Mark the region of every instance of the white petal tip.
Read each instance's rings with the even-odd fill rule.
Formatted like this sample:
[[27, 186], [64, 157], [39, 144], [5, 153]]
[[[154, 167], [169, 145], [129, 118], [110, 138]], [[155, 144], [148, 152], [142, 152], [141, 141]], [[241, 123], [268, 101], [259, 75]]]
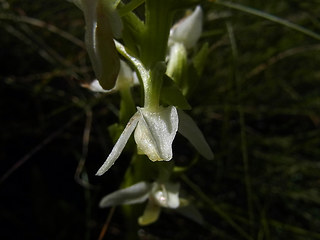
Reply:
[[139, 114], [135, 113], [131, 118], [122, 133], [117, 141], [108, 157], [100, 168], [95, 175], [100, 176], [110, 169], [117, 159], [118, 159], [126, 144], [140, 119]]
[[98, 176], [100, 176], [104, 174], [108, 169], [104, 169], [100, 168], [96, 173], [95, 175]]
[[193, 47], [196, 43], [200, 37], [202, 32], [202, 24], [203, 14], [201, 6], [197, 6], [193, 13], [187, 17], [185, 18], [173, 27], [170, 32], [169, 42], [169, 46], [172, 42], [179, 42], [184, 44], [187, 49]]
[[[97, 176], [101, 176], [102, 175], [110, 169], [113, 165], [118, 157], [119, 156], [114, 156], [113, 157], [112, 152], [103, 164], [99, 169], [95, 175]], [[120, 156], [120, 154], [122, 150], [121, 150], [119, 154]]]

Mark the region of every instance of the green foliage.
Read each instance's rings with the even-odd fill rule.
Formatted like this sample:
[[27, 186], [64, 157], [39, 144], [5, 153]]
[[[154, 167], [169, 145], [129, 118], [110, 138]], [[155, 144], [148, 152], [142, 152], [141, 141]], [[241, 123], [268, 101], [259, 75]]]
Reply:
[[161, 91], [161, 99], [165, 104], [175, 106], [181, 109], [185, 109], [186, 110], [191, 109], [191, 107], [184, 96], [179, 88], [171, 78], [166, 75], [164, 75], [163, 85]]

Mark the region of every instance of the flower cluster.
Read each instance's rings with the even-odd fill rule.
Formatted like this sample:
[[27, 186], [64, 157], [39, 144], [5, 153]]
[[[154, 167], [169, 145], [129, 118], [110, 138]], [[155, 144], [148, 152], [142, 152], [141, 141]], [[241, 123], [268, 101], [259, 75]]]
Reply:
[[[134, 138], [138, 149], [138, 153], [147, 155], [151, 161], [168, 161], [172, 159], [172, 143], [178, 131], [190, 141], [201, 154], [208, 159], [212, 159], [213, 155], [211, 150], [200, 130], [192, 119], [187, 114], [173, 106], [165, 107], [160, 106], [155, 109], [143, 108], [137, 107], [138, 111], [132, 117], [123, 131], [108, 157], [96, 174], [101, 175], [109, 169], [120, 155], [130, 136], [134, 132]], [[202, 11], [199, 5], [193, 13], [171, 29], [168, 45], [172, 50], [177, 44], [181, 45], [185, 48], [189, 48], [193, 46], [200, 36], [202, 27]], [[174, 65], [179, 63], [179, 59], [174, 58], [171, 50], [169, 60], [169, 64], [174, 70]], [[142, 78], [146, 75], [147, 70], [143, 69]], [[143, 68], [141, 62], [138, 69]], [[196, 28], [196, 32], [192, 31]]]
[[[73, 0], [84, 13], [86, 24], [86, 43], [88, 51], [97, 79], [89, 86], [93, 91], [108, 93], [130, 88], [134, 83], [134, 72], [130, 69], [133, 67], [144, 91], [144, 107], [136, 107], [136, 113], [131, 117], [107, 158], [96, 174], [100, 176], [110, 169], [122, 152], [130, 137], [134, 132], [134, 138], [137, 148], [137, 153], [146, 155], [152, 161], [170, 161], [173, 157], [172, 144], [178, 131], [188, 139], [201, 155], [208, 159], [213, 159], [213, 154], [202, 133], [190, 116], [189, 116], [173, 102], [162, 100], [170, 106], [160, 105], [161, 91], [164, 79], [168, 79], [173, 89], [179, 89], [179, 82], [182, 76], [181, 72], [185, 70], [187, 59], [187, 51], [193, 47], [200, 37], [202, 30], [202, 10], [199, 6], [189, 15], [170, 28], [174, 1], [166, 1], [162, 5], [154, 0], [146, 0], [146, 18], [144, 24], [132, 13], [122, 12], [122, 19], [126, 20], [129, 26], [123, 28], [123, 24], [116, 9], [122, 6], [117, 0], [118, 6], [112, 4], [113, 1], [97, 0]], [[100, 203], [101, 208], [122, 204], [140, 203], [149, 199], [144, 213], [138, 220], [142, 226], [153, 222], [159, 217], [160, 207], [175, 209], [182, 205], [179, 196], [180, 184], [170, 182], [169, 177], [164, 181], [156, 181], [152, 183], [142, 182], [137, 183], [128, 188], [119, 190], [104, 197]], [[130, 63], [131, 67], [119, 58], [118, 52]], [[159, 45], [153, 55], [151, 51], [157, 41]], [[159, 39], [155, 38], [155, 28], [159, 28]], [[162, 20], [157, 17], [160, 11], [165, 15]], [[175, 90], [184, 100], [183, 91]], [[140, 43], [138, 48], [133, 43], [133, 38]], [[121, 40], [123, 29], [129, 31], [122, 35], [125, 39]], [[141, 36], [134, 37], [137, 31]], [[133, 25], [133, 20], [137, 26]], [[178, 88], [174, 88], [175, 83]], [[167, 50], [168, 54], [165, 61]]]

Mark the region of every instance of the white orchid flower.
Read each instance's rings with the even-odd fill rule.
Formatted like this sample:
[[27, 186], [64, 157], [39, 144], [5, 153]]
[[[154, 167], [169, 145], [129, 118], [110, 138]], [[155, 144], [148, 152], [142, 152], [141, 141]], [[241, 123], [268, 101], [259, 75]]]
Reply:
[[113, 165], [120, 155], [134, 130], [134, 137], [140, 154], [145, 154], [153, 161], [168, 161], [172, 159], [172, 143], [175, 137], [177, 131], [178, 131], [189, 140], [192, 145], [198, 150], [201, 155], [208, 159], [213, 159], [213, 154], [202, 133], [190, 116], [189, 116], [181, 110], [177, 110], [173, 105], [169, 107], [159, 107], [159, 111], [150, 111], [147, 109], [138, 107], [138, 111], [132, 116], [109, 155], [96, 174], [99, 176], [105, 173]]
[[162, 182], [155, 182], [151, 183], [143, 182], [139, 182], [127, 188], [116, 191], [106, 196], [100, 201], [99, 206], [102, 207], [107, 207], [121, 205], [135, 204], [144, 202], [148, 200], [146, 207], [142, 216], [138, 218], [139, 225], [146, 225], [150, 224], [154, 222], [158, 219], [161, 209], [161, 207], [173, 209], [177, 209], [181, 204], [179, 196], [180, 183]]
[[187, 49], [192, 48], [200, 38], [202, 31], [203, 12], [201, 7], [197, 6], [193, 13], [181, 20], [171, 28], [169, 37], [169, 41], [168, 43], [169, 47], [176, 43], [182, 43], [185, 47]]
[[203, 12], [200, 6], [197, 6], [193, 12], [193, 13], [186, 17], [181, 20], [171, 28], [168, 43], [169, 50], [169, 54], [167, 57], [168, 62], [166, 74], [170, 77], [177, 82], [179, 82], [182, 74], [186, 70], [187, 64], [187, 50], [193, 47], [199, 39], [201, 35], [202, 31]]
[[150, 111], [144, 108], [137, 108], [138, 110], [129, 121], [127, 125], [117, 141], [108, 157], [95, 175], [101, 175], [109, 169], [120, 155], [133, 131], [135, 130], [134, 137], [140, 154], [145, 154], [153, 161], [168, 161], [172, 159], [172, 143], [178, 129], [178, 116], [177, 109], [172, 106], [167, 108], [159, 107], [158, 111]]
[[175, 209], [179, 207], [180, 205], [179, 193], [180, 185], [179, 183], [172, 183], [168, 182], [162, 183], [154, 182], [151, 190], [149, 193], [149, 200], [142, 216], [138, 218], [139, 225], [145, 226], [150, 224], [156, 221], [160, 215], [161, 207]]

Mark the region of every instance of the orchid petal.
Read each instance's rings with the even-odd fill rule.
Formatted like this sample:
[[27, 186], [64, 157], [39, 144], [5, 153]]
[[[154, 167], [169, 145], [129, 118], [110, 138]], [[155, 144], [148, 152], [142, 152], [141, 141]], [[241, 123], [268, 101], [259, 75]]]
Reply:
[[160, 111], [152, 112], [147, 109], [138, 107], [138, 112], [140, 113], [141, 117], [134, 134], [134, 136], [139, 152], [146, 154], [150, 160], [155, 161], [168, 161], [172, 159], [172, 143], [175, 137], [176, 133], [178, 129], [178, 123], [179, 121], [177, 111], [175, 107], [171, 106], [172, 107], [162, 108], [161, 106]]
[[136, 84], [134, 77], [135, 79], [134, 73], [126, 62], [120, 60], [120, 69], [116, 82], [115, 87], [109, 90], [107, 90], [103, 89], [98, 80], [96, 79], [92, 81], [88, 87], [91, 91], [95, 92], [104, 93], [112, 93], [118, 90], [120, 90], [124, 88], [134, 86], [132, 85]]
[[179, 127], [178, 131], [185, 137], [186, 137], [201, 155], [207, 159], [213, 159], [213, 153], [210, 147], [204, 137], [201, 131], [191, 117], [181, 110], [178, 110], [179, 120]]
[[91, 91], [99, 93], [108, 93], [113, 91], [111, 90], [107, 90], [103, 89], [98, 80], [96, 79], [92, 81], [88, 87]]
[[180, 184], [178, 183], [168, 183], [164, 186], [166, 186], [167, 194], [167, 207], [170, 208], [178, 208], [180, 204], [179, 195]]
[[202, 10], [200, 6], [197, 6], [193, 13], [187, 17], [183, 19], [171, 29], [170, 34], [169, 41], [169, 45], [170, 45], [174, 42], [180, 42], [184, 44], [186, 48], [190, 48], [194, 46], [200, 37], [201, 36], [202, 28], [202, 22], [203, 14]]
[[204, 224], [204, 220], [201, 214], [198, 210], [197, 208], [192, 205], [189, 204], [189, 205], [177, 208], [176, 211], [187, 218], [188, 218], [201, 225]]
[[156, 183], [153, 188], [153, 193], [152, 195], [153, 199], [159, 206], [169, 208], [178, 208], [180, 204], [179, 195], [180, 184], [178, 183], [171, 183], [167, 182], [163, 184], [160, 184]]
[[110, 194], [109, 194], [103, 198], [102, 199], [99, 204], [100, 207], [107, 207], [121, 205], [127, 205], [132, 204], [141, 203], [147, 200], [149, 195], [149, 192], [152, 186], [150, 183], [144, 182], [139, 182], [127, 188], [116, 191]]
[[187, 65], [187, 53], [186, 49], [182, 43], [177, 42], [172, 45], [170, 49], [169, 61], [168, 62], [166, 74], [174, 80], [176, 81], [174, 82], [178, 82], [182, 79], [183, 73], [186, 69]]
[[127, 63], [121, 60], [120, 61], [120, 69], [116, 83], [115, 88], [118, 90], [122, 89], [126, 87], [130, 87], [133, 86], [134, 82], [133, 83], [134, 79], [133, 71], [132, 70]]
[[143, 226], [148, 225], [155, 222], [159, 217], [161, 208], [160, 207], [160, 206], [151, 201], [149, 201], [148, 200], [147, 205], [142, 216], [140, 217], [139, 217], [138, 221], [139, 225]]
[[108, 157], [96, 174], [96, 175], [100, 176], [106, 172], [114, 163], [120, 155], [132, 133], [136, 127], [137, 124], [140, 119], [141, 118], [139, 113], [135, 113], [131, 118], [117, 141]]

